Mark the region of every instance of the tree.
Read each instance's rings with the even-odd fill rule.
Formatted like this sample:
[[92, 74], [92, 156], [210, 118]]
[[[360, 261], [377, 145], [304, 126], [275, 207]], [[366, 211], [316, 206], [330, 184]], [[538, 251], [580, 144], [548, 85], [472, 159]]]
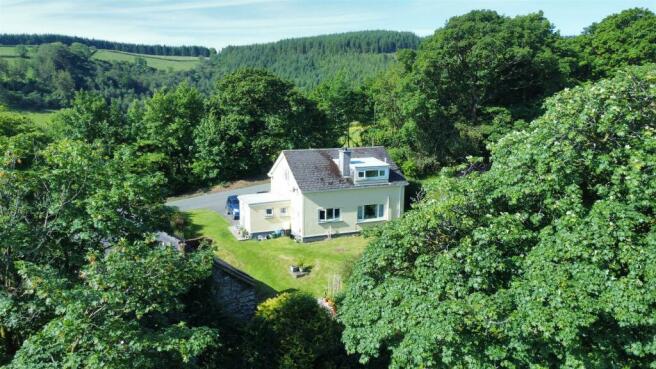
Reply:
[[168, 213], [163, 204], [163, 190], [164, 178], [154, 170], [152, 163], [128, 147], [115, 148], [110, 157], [104, 149], [77, 141], [63, 140], [52, 143], [29, 123], [17, 124], [15, 119], [0, 116], [0, 123], [9, 118], [9, 129], [3, 127], [0, 139], [0, 151], [3, 155], [0, 168], [0, 234], [3, 240], [0, 244], [0, 285], [4, 286], [0, 294], [0, 327], [5, 352], [10, 355], [21, 346], [22, 342], [48, 321], [52, 311], [24, 292], [24, 285], [16, 267], [18, 262], [27, 262], [54, 269], [63, 276], [74, 278], [85, 263], [85, 255], [92, 251], [103, 252], [107, 245], [122, 240], [141, 240], [144, 233], [163, 229], [168, 222]]
[[57, 123], [63, 126], [67, 137], [91, 143], [97, 140], [106, 145], [113, 148], [120, 144], [132, 141], [134, 137], [130, 137], [130, 131], [123, 112], [114, 104], [109, 104], [103, 97], [96, 93], [81, 91], [75, 95], [71, 108], [65, 109], [60, 112], [52, 119]]
[[195, 144], [198, 149], [194, 166], [196, 174], [210, 180], [241, 178], [245, 175], [259, 174], [268, 168], [282, 150], [287, 149], [328, 146], [336, 142], [339, 136], [327, 122], [324, 114], [316, 108], [316, 104], [304, 97], [288, 83], [263, 70], [244, 69], [227, 76], [218, 82], [215, 93], [208, 103], [208, 116], [204, 119], [195, 132]]
[[296, 292], [297, 293], [284, 293], [260, 304], [250, 328], [250, 343], [253, 347], [248, 366], [256, 368], [321, 368], [348, 367], [352, 364], [344, 352], [340, 340], [340, 327], [330, 316], [328, 311], [318, 305], [315, 299], [311, 296]]
[[183, 191], [189, 183], [194, 183], [190, 168], [193, 151], [193, 132], [204, 116], [204, 101], [198, 90], [183, 82], [173, 90], [165, 90], [157, 92], [153, 97], [145, 102], [143, 114], [135, 125], [134, 129], [139, 140], [137, 144], [142, 151], [153, 153], [162, 154], [164, 159], [160, 161], [164, 173], [169, 181], [169, 187], [174, 192]]
[[656, 177], [652, 163], [656, 161], [656, 69], [652, 66], [619, 73], [616, 78], [564, 91], [547, 100], [545, 114], [531, 123], [530, 129], [507, 134], [492, 149], [492, 168], [487, 172], [440, 179], [420, 204], [403, 218], [373, 232], [374, 238], [349, 281], [338, 318], [346, 325], [343, 338], [349, 351], [362, 354], [364, 360], [391, 351], [392, 367], [476, 368], [499, 367], [652, 367], [656, 353], [652, 344], [656, 326], [651, 318], [656, 300], [656, 244], [654, 240]]
[[352, 122], [361, 122], [369, 119], [367, 96], [361, 91], [351, 87], [347, 81], [341, 74], [333, 78], [324, 81], [310, 94], [310, 98], [317, 102], [318, 108], [324, 112], [331, 125], [335, 127], [336, 133], [342, 137], [346, 137], [347, 146], [352, 144], [349, 130]]
[[569, 39], [567, 44], [579, 54], [579, 63], [575, 72], [578, 78], [582, 80], [604, 78], [612, 75], [622, 67], [630, 65], [639, 65], [656, 61], [656, 15], [648, 9], [632, 8], [604, 18], [601, 22], [592, 24], [582, 35]]
[[398, 150], [394, 157], [407, 169], [418, 174], [433, 172], [440, 166], [462, 162], [469, 155], [489, 156], [486, 146], [492, 142], [490, 136], [497, 137], [508, 131], [508, 116], [511, 129], [516, 121], [533, 118], [539, 113], [542, 100], [565, 85], [567, 81], [567, 65], [562, 65], [558, 55], [558, 35], [549, 21], [540, 13], [509, 18], [492, 11], [473, 11], [464, 15], [451, 18], [444, 27], [435, 31], [434, 35], [424, 40], [416, 53], [403, 51], [397, 55], [398, 64], [370, 86], [369, 92], [374, 103], [377, 123], [366, 135], [367, 140], [389, 144]]
[[176, 316], [182, 309], [180, 296], [192, 286], [210, 275], [213, 257], [211, 250], [200, 250], [187, 256], [170, 247], [164, 247], [141, 242], [132, 243], [120, 242], [106, 256], [95, 252], [88, 256], [88, 264], [81, 272], [82, 284], [77, 284], [50, 267], [24, 262], [19, 263], [19, 271], [26, 286], [25, 293], [35, 296], [54, 311], [54, 317], [41, 329], [26, 340], [16, 354], [8, 368], [49, 368], [72, 367], [99, 368], [126, 368], [195, 367], [194, 359], [205, 351], [215, 348], [218, 342], [218, 331], [204, 327], [190, 327]]
[[27, 58], [28, 54], [28, 50], [26, 46], [24, 45], [17, 45], [15, 48], [16, 54], [21, 58]]

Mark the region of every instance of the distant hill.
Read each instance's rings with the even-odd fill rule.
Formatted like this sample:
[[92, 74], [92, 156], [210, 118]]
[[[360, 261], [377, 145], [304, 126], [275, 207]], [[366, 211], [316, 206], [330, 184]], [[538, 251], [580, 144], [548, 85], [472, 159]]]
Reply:
[[[165, 71], [185, 71], [190, 70], [199, 64], [205, 58], [201, 57], [173, 56], [164, 56], [141, 54], [110, 50], [97, 49], [92, 52], [91, 57], [94, 60], [99, 60], [113, 62], [117, 62], [121, 61], [128, 62], [135, 62], [139, 58], [143, 59], [147, 65], [158, 70]], [[15, 46], [0, 46], [0, 59], [4, 59], [10, 62], [18, 60], [19, 56]], [[37, 46], [26, 46], [27, 52], [25, 59], [29, 59], [34, 56]]]
[[7, 45], [11, 46], [18, 45], [38, 45], [47, 43], [60, 42], [69, 46], [74, 43], [79, 43], [99, 49], [113, 50], [132, 53], [152, 55], [171, 56], [202, 56], [207, 57], [216, 51], [210, 48], [199, 46], [176, 46], [154, 45], [124, 43], [104, 40], [91, 39], [87, 38], [54, 34], [0, 34], [0, 45]]
[[243, 67], [266, 68], [281, 77], [292, 81], [301, 88], [308, 89], [314, 87], [323, 80], [339, 73], [357, 84], [385, 69], [394, 59], [393, 54], [400, 49], [417, 49], [421, 38], [410, 32], [382, 31], [361, 31], [310, 37], [288, 39], [271, 43], [242, 46], [230, 46], [221, 50], [210, 62], [213, 72], [222, 75]]

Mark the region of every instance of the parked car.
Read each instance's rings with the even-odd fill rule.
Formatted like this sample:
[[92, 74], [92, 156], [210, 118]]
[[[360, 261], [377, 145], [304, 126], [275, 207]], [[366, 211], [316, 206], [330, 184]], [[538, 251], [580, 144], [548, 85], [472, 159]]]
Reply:
[[238, 196], [236, 195], [229, 195], [226, 201], [225, 207], [226, 215], [231, 215], [233, 220], [239, 220], [239, 203]]

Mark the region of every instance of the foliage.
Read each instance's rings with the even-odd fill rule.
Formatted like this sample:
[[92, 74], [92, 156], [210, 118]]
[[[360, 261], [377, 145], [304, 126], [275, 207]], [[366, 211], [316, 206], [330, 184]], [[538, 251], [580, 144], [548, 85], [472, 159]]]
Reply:
[[289, 83], [264, 70], [244, 69], [233, 73], [218, 82], [215, 93], [208, 103], [208, 114], [199, 126], [195, 134], [195, 143], [198, 148], [194, 165], [195, 173], [207, 180], [242, 178], [246, 175], [258, 174], [269, 168], [281, 150], [287, 149], [317, 147], [330, 147], [335, 143], [339, 136], [313, 102], [304, 97]]
[[69, 46], [78, 45], [82, 45], [99, 49], [115, 50], [134, 53], [154, 55], [181, 56], [209, 56], [217, 52], [213, 49], [199, 46], [176, 46], [154, 45], [123, 43], [103, 40], [91, 39], [80, 37], [51, 34], [0, 34], [0, 44], [9, 45], [38, 45], [58, 42]]
[[654, 365], [653, 335], [656, 331], [652, 317], [656, 296], [654, 212], [656, 145], [656, 69], [652, 66], [620, 73], [616, 78], [564, 91], [547, 100], [545, 114], [533, 122], [528, 129], [509, 134], [492, 147], [492, 167], [487, 173], [440, 179], [424, 201], [405, 217], [374, 232], [374, 239], [356, 267], [339, 314], [346, 327], [343, 338], [349, 351], [362, 354], [365, 360], [390, 349], [393, 367], [477, 368], [516, 367], [648, 367]]
[[69, 47], [61, 43], [41, 44], [34, 48], [29, 58], [15, 60], [3, 66], [0, 62], [0, 102], [14, 108], [35, 110], [49, 108], [59, 108], [69, 106], [77, 90], [95, 91], [107, 99], [115, 99], [120, 106], [124, 108], [133, 100], [149, 95], [159, 87], [170, 84], [174, 76], [157, 70], [137, 61], [133, 62], [108, 62], [94, 59], [89, 48], [81, 44], [74, 44]]
[[173, 313], [181, 310], [180, 295], [188, 290], [191, 285], [209, 276], [212, 263], [211, 250], [194, 252], [187, 257], [173, 248], [156, 246], [141, 242], [133, 243], [121, 242], [113, 247], [105, 257], [95, 252], [88, 256], [88, 263], [81, 272], [82, 284], [75, 284], [52, 268], [24, 262], [19, 264], [19, 271], [25, 283], [25, 293], [35, 296], [53, 310], [55, 316], [38, 332], [26, 340], [16, 354], [9, 368], [145, 368], [178, 367], [185, 363], [187, 367], [193, 367], [192, 360], [201, 353], [217, 344], [217, 331], [204, 327], [190, 327], [183, 321], [178, 320]]
[[29, 262], [45, 267], [49, 266], [65, 276], [74, 276], [85, 263], [84, 258], [88, 252], [104, 250], [106, 243], [121, 239], [132, 240], [142, 238], [144, 233], [158, 229], [166, 221], [167, 213], [163, 205], [163, 177], [150, 165], [128, 147], [117, 147], [111, 157], [96, 146], [66, 139], [54, 142], [27, 119], [12, 113], [0, 113], [0, 152], [2, 156], [0, 171], [0, 234], [3, 241], [0, 245], [0, 252], [3, 256], [0, 262], [0, 285], [4, 286], [0, 294], [0, 324], [5, 352], [12, 354], [26, 337], [30, 335], [49, 319], [51, 311], [24, 293], [24, 286], [16, 268], [16, 262]]
[[656, 15], [649, 9], [633, 8], [608, 16], [598, 23], [591, 24], [582, 35], [567, 40], [566, 45], [574, 49], [580, 56], [576, 69], [576, 74], [579, 79], [597, 79], [613, 75], [619, 68], [630, 65], [640, 65], [646, 62], [656, 62]]
[[311, 92], [310, 98], [317, 102], [318, 108], [324, 112], [329, 122], [335, 127], [336, 133], [341, 137], [346, 135], [345, 146], [351, 146], [350, 128], [351, 122], [359, 122], [368, 120], [369, 116], [367, 96], [363, 91], [351, 87], [345, 77], [339, 75], [334, 78], [326, 80], [319, 84], [316, 89]]
[[134, 131], [139, 151], [155, 153], [162, 155], [160, 162], [162, 166], [161, 169], [169, 181], [169, 186], [174, 192], [183, 190], [185, 186], [194, 182], [190, 168], [193, 155], [193, 134], [196, 126], [204, 116], [204, 99], [197, 90], [184, 83], [169, 91], [164, 90], [158, 92], [144, 104], [143, 111], [138, 114], [136, 120], [133, 111]]
[[354, 87], [383, 70], [394, 61], [392, 54], [398, 50], [406, 48], [415, 49], [419, 43], [419, 37], [409, 32], [377, 31], [363, 31], [290, 39], [270, 43], [241, 46], [228, 46], [208, 63], [200, 68], [199, 72], [208, 75], [201, 78], [211, 80], [243, 68], [265, 68], [281, 78], [290, 80], [301, 89], [310, 90], [323, 81], [341, 75]]
[[98, 141], [107, 146], [112, 147], [128, 142], [129, 138], [129, 127], [124, 115], [119, 106], [115, 103], [111, 105], [100, 95], [82, 91], [75, 95], [71, 108], [62, 110], [53, 117], [55, 124], [61, 125], [65, 130], [64, 135], [73, 139], [88, 142]]
[[348, 367], [351, 360], [346, 354], [340, 341], [340, 327], [330, 316], [328, 311], [318, 305], [315, 299], [311, 296], [296, 292], [283, 293], [260, 304], [250, 328], [253, 339], [251, 344], [255, 347], [251, 353], [250, 363], [253, 368], [340, 368]]
[[[556, 45], [559, 38], [550, 22], [540, 13], [511, 18], [499, 15], [492, 11], [473, 11], [464, 15], [451, 18], [445, 26], [423, 42], [417, 53], [405, 52], [399, 56], [400, 63], [370, 87], [378, 124], [366, 134], [366, 140], [400, 149], [396, 158], [406, 168], [423, 172], [439, 165], [461, 162], [466, 155], [486, 155], [486, 145], [494, 139], [511, 130], [515, 120], [534, 117], [543, 98], [563, 87], [567, 74], [558, 57]], [[423, 164], [422, 157], [428, 159]]]

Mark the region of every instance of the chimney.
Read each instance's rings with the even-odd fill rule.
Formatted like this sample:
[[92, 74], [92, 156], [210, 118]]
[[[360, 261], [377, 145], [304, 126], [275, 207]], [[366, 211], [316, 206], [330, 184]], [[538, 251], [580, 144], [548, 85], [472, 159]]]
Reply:
[[338, 161], [339, 163], [339, 167], [342, 177], [349, 177], [350, 175], [351, 152], [348, 148], [344, 148], [339, 150], [339, 157]]

